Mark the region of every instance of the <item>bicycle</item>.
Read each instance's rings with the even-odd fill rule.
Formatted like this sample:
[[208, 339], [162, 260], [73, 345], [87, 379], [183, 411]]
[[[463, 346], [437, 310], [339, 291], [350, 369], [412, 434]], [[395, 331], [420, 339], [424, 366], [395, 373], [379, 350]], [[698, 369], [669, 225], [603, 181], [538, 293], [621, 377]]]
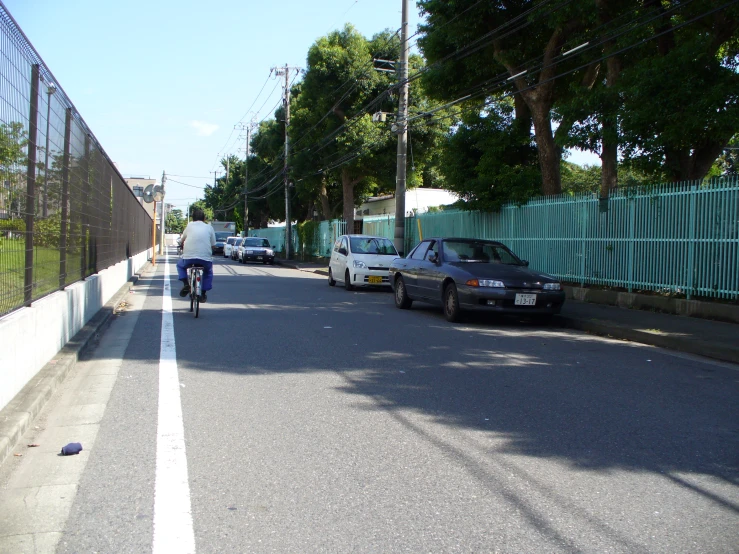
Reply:
[[202, 293], [202, 280], [204, 267], [195, 265], [187, 268], [188, 274], [188, 280], [190, 288], [190, 312], [194, 312], [196, 318], [198, 318], [199, 314], [200, 297]]

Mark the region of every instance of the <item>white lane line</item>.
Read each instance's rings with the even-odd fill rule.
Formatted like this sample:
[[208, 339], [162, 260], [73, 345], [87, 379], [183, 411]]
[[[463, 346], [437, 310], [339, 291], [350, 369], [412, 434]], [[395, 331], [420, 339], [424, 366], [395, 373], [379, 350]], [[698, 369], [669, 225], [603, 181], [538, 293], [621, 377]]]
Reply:
[[155, 497], [154, 511], [153, 554], [177, 552], [183, 554], [195, 553], [195, 546], [184, 436], [184, 431], [174, 333], [169, 265], [169, 256], [164, 255], [164, 282], [162, 312], [162, 323], [159, 370], [159, 394]]

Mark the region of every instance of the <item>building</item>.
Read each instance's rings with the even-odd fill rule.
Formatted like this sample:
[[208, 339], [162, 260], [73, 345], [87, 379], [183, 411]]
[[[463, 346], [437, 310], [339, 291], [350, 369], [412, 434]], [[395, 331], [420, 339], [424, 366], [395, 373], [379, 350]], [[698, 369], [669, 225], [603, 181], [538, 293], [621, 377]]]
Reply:
[[[149, 185], [154, 185], [157, 183], [156, 179], [152, 179], [140, 177], [132, 177], [124, 179], [130, 189], [131, 189], [138, 200], [144, 207], [149, 215], [149, 216], [153, 218], [154, 210], [154, 202], [148, 203], [144, 201], [144, 189]], [[159, 210], [161, 206], [157, 206], [157, 210]]]
[[[405, 207], [406, 215], [413, 215], [413, 213], [424, 213], [431, 207], [453, 204], [460, 198], [452, 193], [443, 189], [423, 188], [415, 188], [406, 191], [405, 200]], [[395, 195], [385, 195], [387, 196], [372, 197], [363, 203], [355, 212], [355, 219], [363, 219], [364, 217], [382, 215], [395, 215]]]

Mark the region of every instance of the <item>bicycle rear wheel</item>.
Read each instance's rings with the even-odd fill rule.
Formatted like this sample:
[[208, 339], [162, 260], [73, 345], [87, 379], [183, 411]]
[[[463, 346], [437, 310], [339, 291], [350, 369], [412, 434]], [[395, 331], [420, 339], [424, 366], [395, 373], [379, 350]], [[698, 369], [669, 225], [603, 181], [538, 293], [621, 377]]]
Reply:
[[198, 296], [196, 295], [195, 294], [194, 304], [195, 302], [194, 308], [195, 314], [195, 318], [198, 318], [199, 316], [199, 309], [200, 301]]

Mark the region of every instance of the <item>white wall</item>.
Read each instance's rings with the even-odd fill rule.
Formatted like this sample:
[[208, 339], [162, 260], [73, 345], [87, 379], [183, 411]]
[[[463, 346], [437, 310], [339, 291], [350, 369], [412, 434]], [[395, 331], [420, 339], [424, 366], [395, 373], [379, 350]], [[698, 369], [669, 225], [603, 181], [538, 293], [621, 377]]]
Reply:
[[[405, 207], [406, 215], [415, 209], [420, 213], [424, 213], [431, 207], [452, 204], [458, 200], [458, 196], [448, 191], [441, 189], [435, 189], [417, 188], [406, 191], [405, 202]], [[357, 210], [357, 218], [368, 216], [383, 215], [395, 216], [395, 198], [391, 197], [378, 200], [370, 200], [361, 205]], [[364, 210], [369, 210], [369, 213], [364, 214]]]
[[94, 275], [34, 302], [31, 306], [22, 308], [0, 318], [0, 386], [0, 409], [4, 408], [15, 396], [113, 296], [150, 258], [150, 249]]

